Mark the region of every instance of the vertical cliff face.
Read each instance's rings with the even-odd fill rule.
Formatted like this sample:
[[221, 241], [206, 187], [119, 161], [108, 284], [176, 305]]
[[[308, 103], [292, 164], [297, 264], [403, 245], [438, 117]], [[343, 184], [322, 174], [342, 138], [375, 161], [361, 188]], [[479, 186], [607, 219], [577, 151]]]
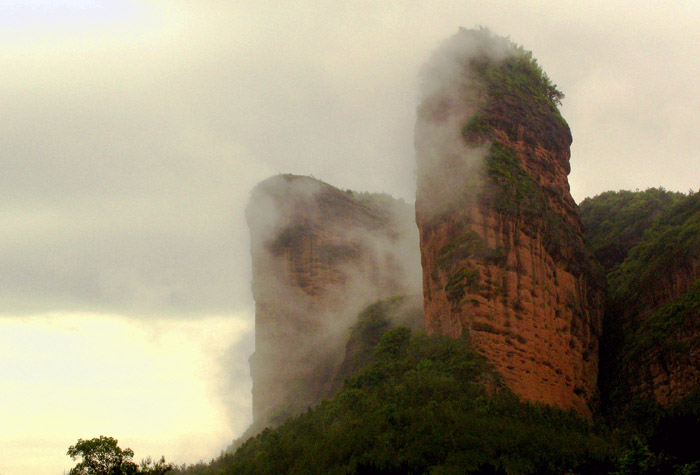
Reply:
[[584, 247], [578, 209], [569, 192], [568, 180], [571, 134], [555, 105], [562, 97], [529, 54], [506, 39], [494, 37], [488, 31], [461, 30], [437, 51], [424, 70], [424, 97], [418, 111], [415, 140], [418, 171], [416, 219], [419, 229], [427, 330], [453, 336], [468, 335], [478, 349], [489, 358], [510, 388], [526, 399], [573, 409], [588, 416], [597, 394], [598, 341], [601, 331], [603, 281]]
[[260, 428], [280, 422], [290, 415], [306, 409], [328, 394], [344, 353], [349, 329], [362, 308], [379, 299], [399, 294], [415, 292], [419, 279], [417, 239], [410, 206], [389, 197], [343, 191], [309, 177], [278, 175], [258, 185], [253, 192], [247, 210], [247, 219], [250, 227], [253, 270], [252, 288], [256, 304], [256, 349], [251, 358], [254, 426]]
[[[608, 274], [610, 285], [610, 302], [606, 310], [605, 349], [602, 362], [602, 388], [612, 408], [624, 406], [636, 398], [665, 407], [670, 407], [700, 392], [700, 192], [679, 199], [656, 219], [621, 263]], [[639, 192], [638, 202], [643, 203], [644, 196]]]

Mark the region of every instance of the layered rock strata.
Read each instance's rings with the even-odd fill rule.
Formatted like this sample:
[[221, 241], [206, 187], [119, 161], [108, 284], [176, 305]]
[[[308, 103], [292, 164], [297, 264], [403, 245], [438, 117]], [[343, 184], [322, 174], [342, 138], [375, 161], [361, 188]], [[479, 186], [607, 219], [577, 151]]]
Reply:
[[601, 332], [603, 281], [584, 246], [578, 208], [570, 194], [568, 182], [571, 134], [555, 105], [562, 97], [527, 51], [484, 30], [461, 30], [436, 52], [423, 71], [424, 96], [418, 112], [414, 141], [418, 168], [416, 218], [419, 230], [427, 331], [458, 337], [465, 336], [490, 360], [510, 388], [525, 399], [571, 409], [585, 416], [590, 416], [597, 401], [598, 343]]
[[340, 190], [310, 177], [279, 175], [262, 182], [253, 191], [246, 213], [251, 233], [252, 289], [256, 304], [256, 349], [250, 360], [253, 385], [253, 406], [254, 426], [259, 428], [280, 423], [290, 415], [304, 410], [328, 395], [343, 357], [349, 329], [362, 308], [379, 299], [406, 293], [418, 293], [419, 279], [417, 235], [410, 206], [384, 195], [374, 195]]

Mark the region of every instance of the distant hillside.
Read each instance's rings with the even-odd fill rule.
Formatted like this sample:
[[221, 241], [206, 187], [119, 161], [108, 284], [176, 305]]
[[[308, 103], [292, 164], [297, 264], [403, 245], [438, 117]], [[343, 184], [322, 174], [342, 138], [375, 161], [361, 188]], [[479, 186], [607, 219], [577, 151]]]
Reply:
[[587, 198], [580, 203], [581, 217], [584, 226], [587, 243], [606, 272], [618, 265], [626, 258], [629, 250], [639, 242], [643, 234], [662, 213], [683, 199], [686, 195], [676, 192], [667, 191], [662, 188], [651, 188], [644, 191], [609, 191], [592, 198]]

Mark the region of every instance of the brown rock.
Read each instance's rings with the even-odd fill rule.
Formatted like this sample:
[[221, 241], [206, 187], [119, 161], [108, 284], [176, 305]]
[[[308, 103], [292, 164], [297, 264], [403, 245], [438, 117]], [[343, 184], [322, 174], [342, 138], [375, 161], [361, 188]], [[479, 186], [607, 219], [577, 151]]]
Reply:
[[251, 250], [253, 269], [252, 289], [256, 304], [256, 349], [250, 360], [253, 383], [253, 408], [254, 426], [260, 429], [270, 424], [274, 425], [316, 403], [332, 389], [333, 379], [343, 357], [349, 328], [362, 308], [377, 300], [398, 294], [417, 293], [418, 274], [417, 237], [410, 206], [389, 197], [342, 191], [310, 177], [279, 175], [262, 182], [253, 191], [247, 210], [247, 218], [251, 232]]
[[525, 399], [571, 409], [589, 417], [597, 400], [598, 342], [601, 330], [603, 284], [584, 247], [578, 208], [570, 195], [568, 181], [571, 134], [555, 106], [555, 90], [525, 51], [485, 31], [461, 31], [442, 46], [426, 69], [428, 88], [419, 110], [416, 128], [416, 148], [418, 171], [416, 218], [419, 229], [427, 331], [454, 336], [469, 335], [477, 348], [490, 360], [510, 388]]

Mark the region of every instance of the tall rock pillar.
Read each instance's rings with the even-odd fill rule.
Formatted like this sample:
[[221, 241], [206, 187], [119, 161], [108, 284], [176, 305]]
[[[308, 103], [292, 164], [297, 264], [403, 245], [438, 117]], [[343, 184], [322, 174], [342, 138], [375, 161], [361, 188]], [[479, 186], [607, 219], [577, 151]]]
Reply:
[[[388, 196], [343, 191], [310, 177], [287, 175], [278, 175], [262, 182], [253, 191], [246, 213], [251, 233], [252, 289], [256, 304], [255, 331], [255, 351], [250, 360], [253, 385], [253, 433], [269, 425], [277, 425], [291, 415], [303, 411], [328, 396], [345, 353], [349, 327], [355, 322], [359, 312], [372, 302], [399, 294], [416, 293], [413, 276], [418, 276], [417, 238], [411, 207]], [[416, 271], [403, 260], [416, 263]]]
[[568, 182], [571, 134], [556, 105], [562, 97], [528, 52], [486, 30], [461, 30], [438, 49], [423, 70], [423, 98], [418, 110], [415, 137], [417, 172], [416, 219], [419, 229], [427, 331], [468, 338], [496, 367], [507, 385], [524, 399], [572, 409], [589, 417], [597, 400], [598, 344], [601, 328], [603, 297], [603, 279], [584, 246], [578, 208], [570, 194]]

